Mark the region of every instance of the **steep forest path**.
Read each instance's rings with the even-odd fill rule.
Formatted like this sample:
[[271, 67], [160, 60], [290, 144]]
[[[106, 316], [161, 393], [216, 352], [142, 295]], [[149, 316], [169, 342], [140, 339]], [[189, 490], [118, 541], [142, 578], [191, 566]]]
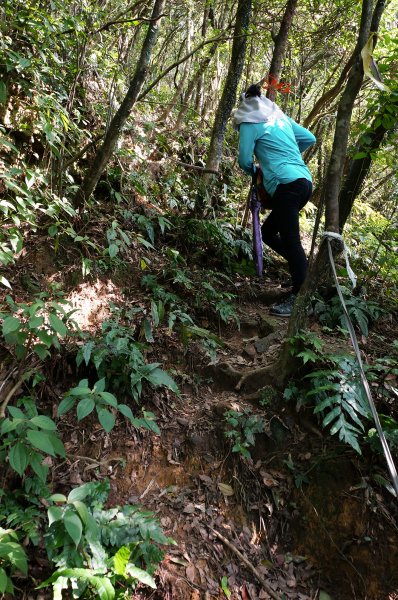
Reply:
[[[168, 549], [160, 573], [159, 589], [148, 597], [179, 600], [226, 598], [249, 600], [272, 598], [303, 600], [388, 599], [398, 598], [391, 590], [397, 589], [398, 539], [394, 525], [382, 511], [382, 501], [371, 499], [361, 476], [359, 461], [346, 446], [330, 442], [308, 421], [298, 417], [272, 387], [265, 387], [260, 395], [251, 393], [261, 388], [261, 377], [256, 380], [256, 370], [273, 362], [286, 331], [288, 321], [269, 317], [269, 305], [284, 294], [277, 286], [266, 290], [259, 286], [257, 295], [245, 298], [243, 289], [239, 308], [240, 330], [217, 331], [225, 343], [212, 363], [205, 365], [192, 353], [184, 357], [190, 365], [190, 375], [185, 375], [181, 399], [160, 400], [157, 409], [161, 435], [157, 437], [138, 434], [113, 442], [111, 456], [123, 456], [127, 462], [124, 469], [115, 469], [111, 475], [114, 503], [138, 503], [156, 512], [167, 534], [178, 544]], [[250, 459], [231, 451], [234, 442], [248, 447]], [[243, 384], [242, 375], [253, 371], [249, 386]], [[175, 368], [179, 361], [175, 355], [169, 359]], [[246, 556], [246, 565], [239, 556], [239, 552]]]

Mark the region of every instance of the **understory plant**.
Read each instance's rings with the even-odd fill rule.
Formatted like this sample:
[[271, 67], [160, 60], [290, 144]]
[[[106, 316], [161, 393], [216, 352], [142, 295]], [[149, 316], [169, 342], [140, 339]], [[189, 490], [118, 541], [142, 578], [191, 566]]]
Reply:
[[323, 353], [323, 342], [312, 332], [301, 332], [291, 339], [292, 353], [301, 358], [304, 364], [311, 365], [311, 372], [305, 375], [303, 381], [304, 385], [300, 389], [293, 384], [285, 389], [284, 396], [286, 400], [296, 399], [298, 409], [304, 405], [310, 406], [323, 428], [328, 429], [331, 435], [338, 435], [339, 439], [353, 447], [357, 452], [361, 453], [360, 442], [365, 434], [365, 424], [371, 417], [370, 410], [361, 379], [357, 362], [355, 356], [346, 353], [336, 352]]
[[63, 590], [71, 589], [73, 598], [83, 597], [93, 597], [108, 600], [115, 598], [127, 598], [127, 594], [133, 590], [139, 582], [155, 589], [156, 584], [153, 576], [163, 556], [162, 546], [173, 544], [173, 540], [165, 536], [154, 514], [139, 507], [127, 505], [105, 509], [104, 505], [110, 491], [108, 480], [100, 482], [90, 482], [72, 490], [67, 497], [62, 494], [53, 494], [50, 499], [51, 505], [48, 509], [48, 530], [45, 536], [46, 548], [50, 559], [56, 568], [53, 574], [38, 587], [42, 588], [52, 584], [55, 600], [61, 600]]
[[224, 413], [224, 418], [226, 422], [226, 429], [223, 435], [232, 442], [232, 452], [236, 452], [245, 458], [250, 459], [251, 455], [249, 449], [250, 447], [255, 445], [255, 435], [264, 431], [264, 424], [262, 419], [248, 408], [241, 410], [242, 411], [231, 409]]
[[104, 321], [102, 325], [102, 336], [97, 339], [88, 341], [78, 352], [76, 360], [79, 367], [83, 362], [87, 365], [92, 364], [101, 380], [103, 379], [107, 388], [123, 394], [130, 394], [137, 403], [141, 397], [144, 381], [154, 387], [165, 386], [175, 393], [179, 394], [178, 386], [168, 373], [160, 368], [160, 363], [147, 363], [144, 354], [144, 345], [136, 340], [134, 327], [121, 324], [118, 319]]
[[0, 595], [5, 593], [14, 595], [14, 586], [12, 580], [15, 571], [19, 571], [25, 575], [27, 574], [28, 566], [26, 554], [22, 544], [19, 542], [17, 534], [11, 529], [5, 529], [0, 526]]
[[[348, 313], [354, 325], [358, 328], [362, 335], [368, 336], [370, 325], [386, 312], [378, 303], [364, 298], [359, 295], [355, 296], [345, 287], [341, 285], [341, 290]], [[315, 313], [322, 324], [330, 328], [335, 328], [339, 326], [343, 329], [347, 330], [347, 324], [345, 315], [344, 314], [339, 297], [336, 293], [329, 301], [322, 300], [318, 300], [315, 305]]]

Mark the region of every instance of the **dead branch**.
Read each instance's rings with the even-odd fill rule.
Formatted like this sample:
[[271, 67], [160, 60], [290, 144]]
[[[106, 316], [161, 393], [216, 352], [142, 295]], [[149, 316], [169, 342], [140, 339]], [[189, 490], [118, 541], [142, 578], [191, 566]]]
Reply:
[[241, 552], [226, 538], [212, 527], [208, 526], [212, 533], [226, 545], [232, 552], [236, 554], [239, 558], [245, 565], [255, 576], [261, 584], [265, 591], [275, 600], [282, 600], [282, 597], [273, 590], [265, 580], [259, 572]]

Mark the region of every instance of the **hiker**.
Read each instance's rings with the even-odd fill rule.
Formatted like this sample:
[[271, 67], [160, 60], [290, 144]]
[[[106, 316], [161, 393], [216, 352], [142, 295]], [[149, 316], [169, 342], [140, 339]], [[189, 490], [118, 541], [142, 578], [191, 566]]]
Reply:
[[301, 244], [299, 228], [299, 212], [310, 199], [312, 192], [312, 177], [300, 154], [317, 140], [312, 133], [296, 123], [279, 109], [277, 105], [262, 95], [260, 86], [255, 84], [250, 86], [242, 98], [241, 103], [233, 115], [234, 127], [239, 130], [239, 166], [248, 174], [252, 175], [257, 168], [253, 162], [253, 152], [257, 159], [262, 172], [264, 186], [269, 196], [271, 212], [261, 227], [263, 242], [288, 261], [292, 282], [292, 291], [286, 300], [280, 304], [271, 307], [270, 313], [279, 316], [290, 316], [296, 296], [305, 278], [308, 264], [304, 250]]

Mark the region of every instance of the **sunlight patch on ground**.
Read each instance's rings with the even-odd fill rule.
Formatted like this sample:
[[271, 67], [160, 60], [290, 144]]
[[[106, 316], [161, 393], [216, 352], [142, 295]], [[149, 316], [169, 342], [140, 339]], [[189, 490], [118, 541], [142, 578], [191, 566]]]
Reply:
[[110, 315], [110, 304], [122, 302], [122, 295], [117, 287], [110, 281], [105, 282], [98, 280], [93, 283], [88, 282], [80, 285], [67, 296], [66, 299], [74, 309], [77, 309], [73, 316], [73, 318], [81, 329], [90, 331], [98, 329], [103, 321]]

